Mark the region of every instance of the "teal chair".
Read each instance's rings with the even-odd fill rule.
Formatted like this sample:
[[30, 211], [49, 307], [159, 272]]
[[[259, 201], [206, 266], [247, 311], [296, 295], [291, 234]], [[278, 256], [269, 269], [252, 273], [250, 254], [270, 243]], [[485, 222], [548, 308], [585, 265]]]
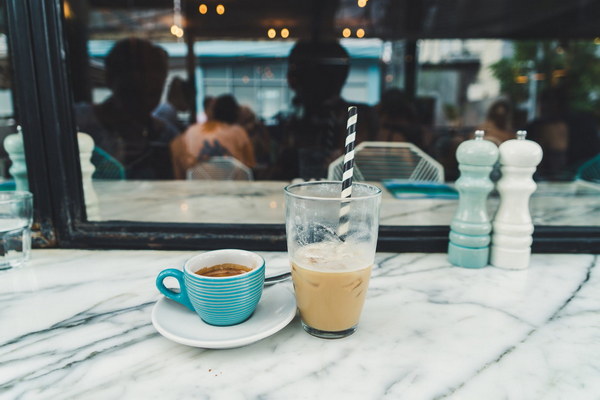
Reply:
[[91, 159], [92, 163], [96, 168], [92, 176], [93, 179], [106, 180], [124, 180], [126, 176], [125, 173], [125, 169], [121, 163], [105, 151], [98, 147], [94, 147]]
[[579, 167], [576, 174], [576, 181], [580, 184], [586, 187], [595, 189], [600, 190], [600, 154], [591, 159], [586, 162]]

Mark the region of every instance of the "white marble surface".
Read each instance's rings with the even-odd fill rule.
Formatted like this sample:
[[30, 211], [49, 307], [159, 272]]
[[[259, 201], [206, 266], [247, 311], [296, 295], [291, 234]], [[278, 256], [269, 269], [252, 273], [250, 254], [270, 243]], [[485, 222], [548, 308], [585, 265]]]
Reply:
[[[314, 338], [303, 331], [297, 318], [275, 335], [245, 347], [226, 350], [206, 350], [178, 345], [157, 334], [150, 322], [151, 308], [160, 296], [154, 285], [155, 275], [166, 266], [181, 266], [192, 252], [137, 251], [34, 250], [32, 262], [21, 269], [0, 273], [0, 399], [362, 399], [597, 399], [600, 392], [600, 258], [592, 255], [533, 255], [531, 268], [523, 271], [508, 271], [490, 267], [479, 270], [468, 270], [449, 266], [444, 254], [379, 254], [358, 332], [344, 339], [331, 341]], [[283, 253], [263, 253], [270, 269], [287, 269], [287, 256]]]
[[[100, 213], [89, 218], [93, 220], [122, 220], [164, 222], [234, 223], [284, 223], [284, 202], [283, 189], [288, 182], [262, 181], [251, 182], [229, 181], [94, 181], [94, 187], [99, 199]], [[533, 221], [535, 225], [557, 225], [600, 226], [600, 191], [585, 190], [574, 183], [540, 183], [532, 198], [530, 207]], [[383, 187], [380, 225], [449, 225], [457, 207], [457, 200], [424, 199], [410, 200], [397, 200]], [[492, 196], [488, 202], [489, 214], [493, 215], [498, 207], [498, 197]]]

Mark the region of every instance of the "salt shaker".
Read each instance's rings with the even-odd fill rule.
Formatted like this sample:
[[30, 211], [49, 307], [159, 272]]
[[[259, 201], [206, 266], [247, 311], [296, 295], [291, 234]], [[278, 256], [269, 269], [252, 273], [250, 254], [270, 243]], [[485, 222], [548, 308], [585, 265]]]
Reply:
[[95, 171], [95, 167], [91, 162], [92, 153], [94, 148], [94, 142], [91, 136], [85, 133], [80, 132], [77, 134], [80, 156], [80, 160], [82, 179], [82, 183], [86, 208], [87, 219], [100, 219], [99, 210], [98, 199], [92, 183], [92, 175]]
[[448, 258], [453, 265], [469, 268], [480, 268], [488, 265], [491, 224], [487, 211], [487, 198], [494, 186], [490, 178], [490, 173], [498, 159], [498, 148], [493, 142], [483, 139], [484, 131], [479, 130], [475, 132], [475, 138], [464, 142], [459, 145], [456, 154], [461, 174], [456, 183], [456, 187], [459, 193], [459, 202], [458, 207], [450, 227]]
[[20, 126], [17, 126], [17, 133], [8, 135], [4, 141], [4, 147], [12, 163], [9, 171], [15, 182], [16, 190], [21, 191], [28, 191], [29, 189], [27, 171], [23, 141], [22, 130]]
[[500, 205], [493, 223], [493, 230], [491, 256], [491, 264], [497, 267], [512, 269], [523, 269], [528, 267], [531, 252], [532, 234], [534, 229], [529, 208], [529, 200], [537, 186], [532, 178], [537, 166], [541, 162], [543, 154], [541, 147], [536, 143], [530, 140], [526, 140], [526, 131], [517, 131], [517, 139], [507, 141], [499, 146], [502, 177], [497, 184], [497, 188], [500, 195]]

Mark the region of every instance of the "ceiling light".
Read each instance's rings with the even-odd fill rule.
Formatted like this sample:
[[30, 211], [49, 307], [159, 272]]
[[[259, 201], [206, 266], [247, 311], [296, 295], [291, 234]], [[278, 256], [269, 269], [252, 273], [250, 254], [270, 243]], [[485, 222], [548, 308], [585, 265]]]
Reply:
[[358, 7], [364, 8], [367, 4], [367, 0], [359, 0], [357, 1]]
[[284, 39], [289, 37], [289, 30], [287, 28], [283, 28], [280, 33], [282, 38], [284, 38]]
[[225, 13], [225, 9], [224, 5], [220, 4], [219, 3], [216, 7], [216, 10], [217, 14], [222, 15]]
[[356, 35], [358, 38], [362, 38], [365, 36], [365, 32], [364, 29], [360, 28], [356, 30]]
[[275, 38], [276, 34], [276, 30], [272, 28], [270, 28], [267, 33], [268, 37], [272, 39]]
[[351, 30], [348, 28], [344, 28], [342, 32], [342, 36], [345, 38], [347, 38], [351, 36]]
[[202, 14], [206, 14], [208, 12], [208, 8], [206, 4], [200, 4], [199, 7], [199, 12]]

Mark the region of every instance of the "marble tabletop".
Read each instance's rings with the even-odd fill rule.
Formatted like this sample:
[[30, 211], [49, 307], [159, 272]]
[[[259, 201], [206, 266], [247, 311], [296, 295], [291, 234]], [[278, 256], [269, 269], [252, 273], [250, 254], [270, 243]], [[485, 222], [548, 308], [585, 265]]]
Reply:
[[[273, 181], [93, 181], [93, 187], [98, 199], [98, 211], [88, 216], [92, 220], [124, 220], [150, 222], [241, 223], [265, 223], [284, 224], [284, 200], [283, 189], [289, 182]], [[532, 218], [535, 225], [551, 225], [600, 226], [600, 191], [587, 189], [571, 181], [571, 183], [539, 183], [537, 191], [532, 196], [530, 206]], [[382, 188], [381, 225], [420, 226], [449, 225], [458, 205], [457, 200], [437, 199], [395, 199], [380, 183], [374, 183]], [[499, 197], [492, 195], [487, 203], [490, 216], [498, 209]]]
[[[180, 267], [192, 252], [142, 251], [34, 250], [28, 266], [0, 273], [0, 399], [333, 399], [597, 399], [600, 392], [600, 258], [593, 255], [533, 255], [529, 270], [510, 271], [489, 267], [474, 271], [450, 266], [444, 254], [378, 254], [361, 322], [355, 335], [339, 340], [322, 340], [304, 333], [297, 316], [287, 327], [270, 337], [244, 347], [224, 350], [208, 350], [177, 344], [158, 334], [151, 323], [151, 310], [160, 296], [153, 283], [158, 272], [167, 266]], [[264, 253], [269, 271], [288, 269], [286, 253]]]

